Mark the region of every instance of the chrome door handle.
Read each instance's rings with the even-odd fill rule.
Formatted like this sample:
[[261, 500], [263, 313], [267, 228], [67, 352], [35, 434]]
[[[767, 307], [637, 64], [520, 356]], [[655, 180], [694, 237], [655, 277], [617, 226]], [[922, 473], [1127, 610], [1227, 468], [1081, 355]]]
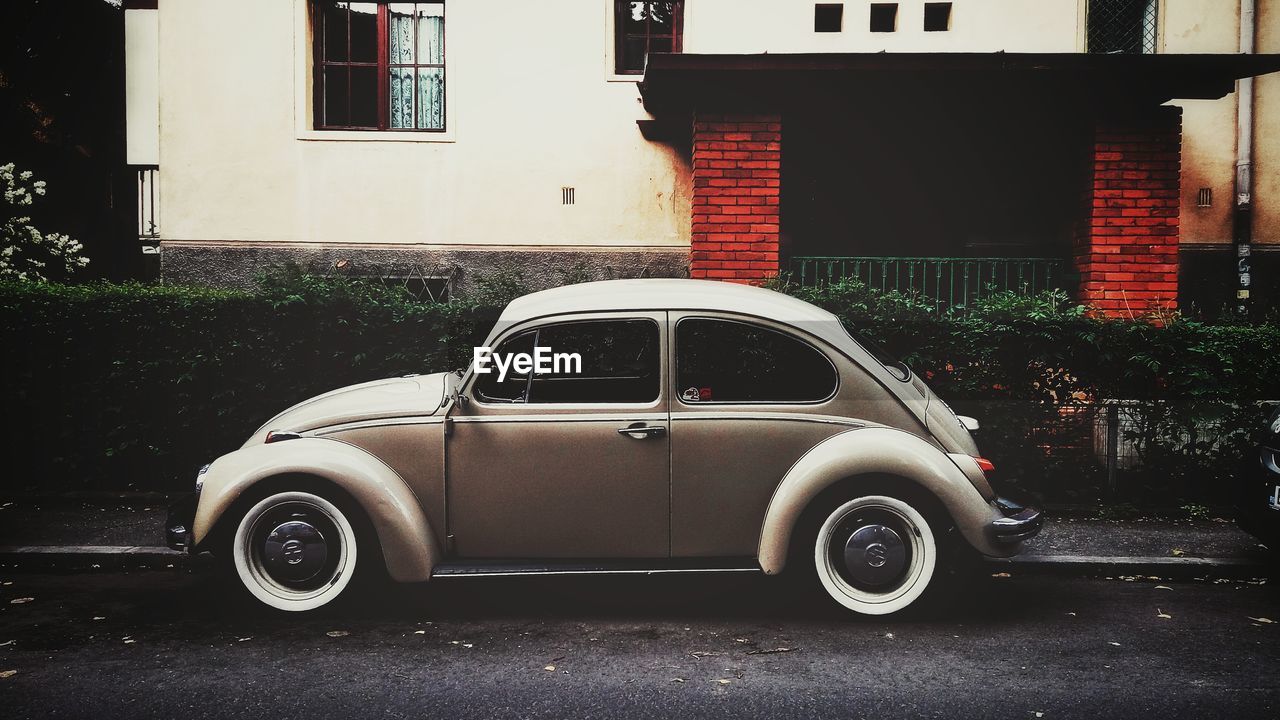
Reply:
[[618, 434], [628, 436], [637, 439], [641, 439], [661, 437], [666, 434], [666, 428], [661, 426], [648, 426], [640, 423], [616, 430]]

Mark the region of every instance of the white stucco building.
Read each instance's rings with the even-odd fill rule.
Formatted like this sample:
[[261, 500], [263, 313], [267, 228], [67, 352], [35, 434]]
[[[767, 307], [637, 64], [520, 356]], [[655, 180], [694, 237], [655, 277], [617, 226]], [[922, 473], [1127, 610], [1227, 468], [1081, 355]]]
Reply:
[[[144, 171], [142, 241], [160, 248], [164, 280], [238, 285], [268, 264], [292, 260], [323, 270], [398, 277], [429, 277], [463, 290], [484, 272], [517, 272], [533, 287], [585, 276], [682, 275], [756, 281], [777, 271], [830, 272], [811, 257], [863, 259], [885, 281], [888, 268], [938, 280], [924, 291], [953, 297], [974, 291], [953, 278], [956, 257], [1047, 261], [989, 267], [1071, 287], [1101, 307], [1114, 309], [1117, 290], [1135, 303], [1170, 304], [1178, 299], [1178, 256], [1184, 259], [1183, 294], [1236, 295], [1236, 246], [1247, 240], [1257, 267], [1280, 239], [1280, 73], [1280, 9], [1275, 0], [1006, 0], [797, 2], [793, 0], [684, 0], [680, 2], [462, 0], [428, 3], [339, 2], [328, 0], [126, 0], [128, 161]], [[1237, 214], [1237, 166], [1251, 164], [1249, 213]], [[939, 257], [933, 264], [873, 263], [885, 258]]]

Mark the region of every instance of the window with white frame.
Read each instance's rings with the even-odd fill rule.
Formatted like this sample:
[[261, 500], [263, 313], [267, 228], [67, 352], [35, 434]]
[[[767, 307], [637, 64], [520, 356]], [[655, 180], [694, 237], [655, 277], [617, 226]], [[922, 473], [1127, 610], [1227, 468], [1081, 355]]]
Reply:
[[643, 74], [649, 53], [669, 53], [682, 51], [684, 0], [614, 0], [614, 29], [615, 37], [614, 72], [620, 75], [636, 75]]
[[314, 104], [314, 127], [319, 130], [362, 130], [445, 131], [445, 2], [342, 2], [335, 0], [312, 0]]

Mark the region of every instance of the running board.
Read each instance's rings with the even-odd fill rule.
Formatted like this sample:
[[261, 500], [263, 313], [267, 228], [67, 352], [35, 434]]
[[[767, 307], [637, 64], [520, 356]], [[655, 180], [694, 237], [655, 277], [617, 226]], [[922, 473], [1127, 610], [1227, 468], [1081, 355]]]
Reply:
[[524, 561], [520, 560], [475, 562], [469, 563], [453, 562], [437, 565], [431, 573], [433, 578], [531, 576], [582, 575], [646, 575], [680, 573], [716, 573], [731, 572], [758, 573], [763, 571], [754, 559], [740, 558], [725, 559], [713, 558], [692, 558], [688, 559], [648, 559], [603, 561], [569, 560], [553, 563], [545, 560], [535, 561]]

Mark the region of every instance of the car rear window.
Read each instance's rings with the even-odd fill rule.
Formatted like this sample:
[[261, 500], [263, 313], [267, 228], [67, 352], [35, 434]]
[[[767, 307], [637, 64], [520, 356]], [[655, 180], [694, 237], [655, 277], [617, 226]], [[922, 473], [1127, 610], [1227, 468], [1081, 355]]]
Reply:
[[682, 401], [688, 404], [712, 402], [740, 402], [805, 403], [822, 401], [834, 395], [838, 382], [835, 367], [825, 355], [808, 343], [782, 332], [744, 322], [701, 318], [684, 318], [676, 326], [676, 391]]

